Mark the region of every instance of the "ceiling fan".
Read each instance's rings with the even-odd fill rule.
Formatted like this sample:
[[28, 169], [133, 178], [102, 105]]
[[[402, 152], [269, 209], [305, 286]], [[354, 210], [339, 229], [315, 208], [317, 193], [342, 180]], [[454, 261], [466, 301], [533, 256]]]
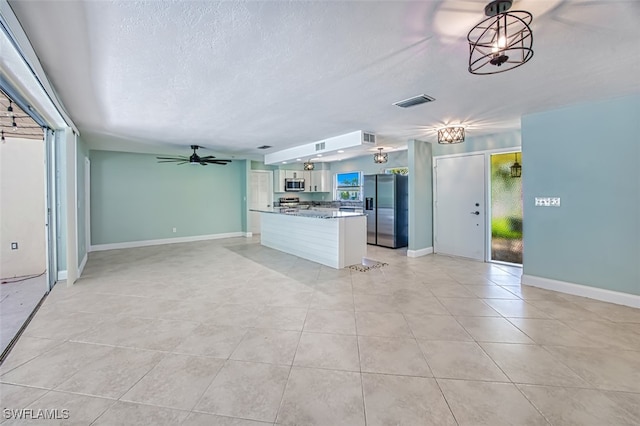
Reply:
[[179, 165], [188, 163], [194, 165], [199, 164], [203, 166], [210, 164], [226, 165], [226, 164], [231, 162], [233, 160], [222, 159], [218, 159], [214, 156], [207, 156], [201, 157], [197, 155], [196, 150], [201, 147], [197, 145], [190, 145], [191, 149], [193, 150], [193, 154], [189, 156], [161, 157], [156, 157], [159, 161], [157, 162], [162, 163], [174, 162]]

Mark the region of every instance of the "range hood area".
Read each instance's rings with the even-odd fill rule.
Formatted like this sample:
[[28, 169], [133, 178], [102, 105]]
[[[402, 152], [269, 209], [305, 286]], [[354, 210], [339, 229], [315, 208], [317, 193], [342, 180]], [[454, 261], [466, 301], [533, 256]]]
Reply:
[[268, 165], [277, 164], [284, 162], [294, 161], [299, 158], [306, 158], [317, 157], [319, 153], [323, 155], [335, 153], [339, 150], [360, 146], [375, 146], [376, 142], [376, 136], [374, 133], [361, 130], [325, 139], [315, 142], [298, 146], [267, 154], [264, 157], [264, 163]]

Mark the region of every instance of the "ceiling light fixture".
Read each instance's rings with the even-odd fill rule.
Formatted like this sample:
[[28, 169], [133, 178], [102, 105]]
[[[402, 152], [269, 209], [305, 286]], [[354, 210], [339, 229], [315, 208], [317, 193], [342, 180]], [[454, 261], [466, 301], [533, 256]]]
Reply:
[[455, 144], [459, 143], [464, 142], [465, 138], [465, 131], [464, 127], [460, 126], [453, 127], [449, 127], [443, 128], [438, 130], [438, 144]]
[[315, 166], [314, 167], [314, 163], [310, 162], [312, 161], [310, 159], [309, 161], [304, 163], [303, 166], [303, 170], [308, 171], [314, 170]]
[[518, 154], [516, 151], [515, 156], [515, 161], [513, 165], [510, 168], [511, 177], [514, 178], [519, 178], [521, 177], [522, 169], [521, 165], [518, 162]]
[[533, 54], [532, 46], [533, 42], [533, 37], [530, 25], [532, 21], [531, 13], [524, 11], [509, 11], [512, 5], [512, 0], [494, 0], [485, 7], [485, 15], [489, 17], [476, 25], [467, 35], [470, 51], [468, 71], [473, 74], [484, 75], [494, 74], [510, 70], [524, 64], [532, 58]]
[[385, 163], [387, 163], [388, 159], [388, 154], [382, 152], [383, 148], [378, 148], [379, 152], [375, 154], [374, 155], [374, 163], [380, 164]]
[[13, 112], [12, 102], [13, 101], [9, 100], [9, 106], [7, 108], [6, 116], [11, 116]]
[[18, 128], [17, 124], [15, 120], [15, 116], [13, 117], [12, 118], [12, 130], [15, 132], [17, 132]]
[[1, 139], [2, 143], [5, 143], [6, 142], [4, 134], [4, 131], [2, 130], [0, 130], [1, 137], [0, 141]]

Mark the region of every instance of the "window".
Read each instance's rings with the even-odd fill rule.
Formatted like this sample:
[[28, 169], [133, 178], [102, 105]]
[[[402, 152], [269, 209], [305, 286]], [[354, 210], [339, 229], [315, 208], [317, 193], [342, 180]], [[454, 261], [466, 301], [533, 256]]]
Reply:
[[356, 172], [338, 173], [336, 175], [336, 192], [334, 196], [334, 200], [341, 200], [362, 201], [362, 176], [361, 172], [357, 171]]

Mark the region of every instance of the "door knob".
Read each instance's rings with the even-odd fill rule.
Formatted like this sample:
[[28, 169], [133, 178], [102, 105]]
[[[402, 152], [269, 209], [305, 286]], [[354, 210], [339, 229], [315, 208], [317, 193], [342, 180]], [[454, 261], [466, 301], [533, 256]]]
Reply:
[[474, 215], [478, 215], [481, 213], [478, 211], [473, 211], [475, 212], [471, 212], [470, 214]]

